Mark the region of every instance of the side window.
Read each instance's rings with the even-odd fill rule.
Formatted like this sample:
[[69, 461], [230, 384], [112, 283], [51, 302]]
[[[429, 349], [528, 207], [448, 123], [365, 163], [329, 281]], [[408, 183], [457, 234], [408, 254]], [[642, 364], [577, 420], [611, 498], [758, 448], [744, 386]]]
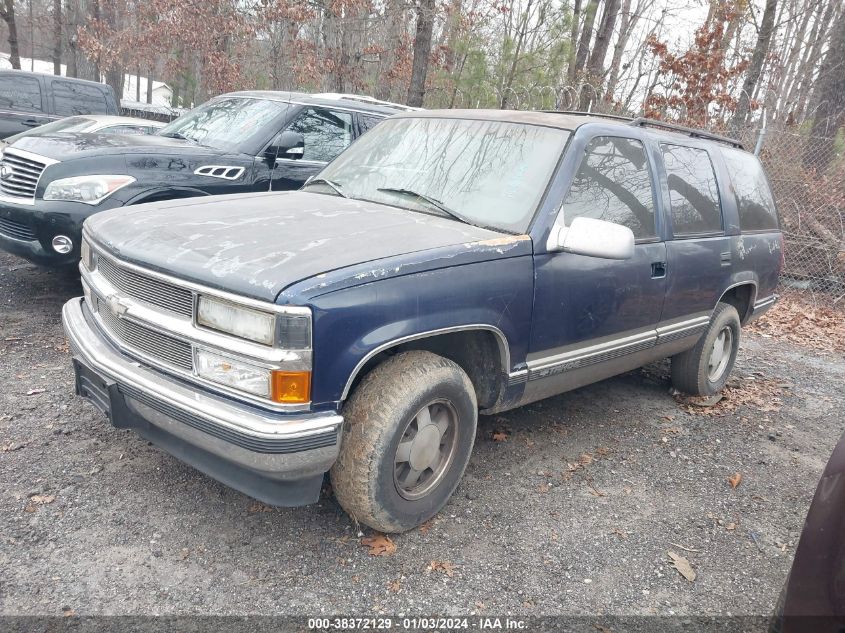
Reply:
[[97, 87], [68, 81], [53, 81], [51, 85], [53, 92], [53, 99], [55, 114], [61, 116], [66, 116], [82, 114], [104, 114], [110, 111], [103, 91]]
[[332, 160], [352, 143], [352, 117], [351, 113], [330, 110], [319, 108], [307, 108], [287, 129], [303, 134], [305, 141], [305, 149], [303, 160], [328, 162]]
[[722, 230], [722, 217], [717, 182], [713, 165], [706, 150], [671, 144], [661, 144], [662, 153], [667, 174], [667, 181], [670, 197], [672, 221], [675, 235], [684, 235], [717, 232]]
[[721, 151], [730, 175], [734, 192], [737, 200], [741, 230], [746, 231], [769, 230], [777, 230], [779, 227], [775, 204], [769, 185], [761, 164], [757, 157], [749, 153], [733, 148], [722, 148]]
[[42, 112], [42, 105], [41, 88], [38, 80], [32, 77], [18, 76], [11, 74], [1, 74], [0, 79], [0, 108], [16, 111], [33, 112]]
[[569, 225], [575, 217], [587, 217], [616, 223], [630, 228], [637, 239], [647, 238], [656, 236], [654, 199], [646, 154], [641, 142], [634, 139], [604, 136], [595, 138], [587, 145], [584, 157], [561, 208], [564, 222]]
[[370, 116], [370, 115], [358, 114], [359, 121], [359, 125], [362, 134], [370, 130], [376, 125], [384, 119], [381, 117]]

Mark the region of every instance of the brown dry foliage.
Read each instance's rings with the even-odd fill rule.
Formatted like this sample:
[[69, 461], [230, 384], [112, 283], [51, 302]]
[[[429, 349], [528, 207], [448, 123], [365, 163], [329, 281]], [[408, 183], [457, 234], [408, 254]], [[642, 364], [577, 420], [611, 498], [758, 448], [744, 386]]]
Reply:
[[845, 352], [845, 318], [841, 311], [822, 306], [818, 306], [796, 297], [788, 296], [782, 298], [771, 310], [748, 326], [749, 331], [768, 338], [783, 339], [815, 350], [831, 352]]

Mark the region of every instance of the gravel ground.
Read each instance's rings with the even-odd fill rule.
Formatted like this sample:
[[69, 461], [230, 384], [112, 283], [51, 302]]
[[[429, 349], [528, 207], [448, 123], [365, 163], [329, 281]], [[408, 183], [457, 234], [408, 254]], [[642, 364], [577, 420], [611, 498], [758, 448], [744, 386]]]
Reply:
[[[481, 420], [475, 450], [463, 482], [445, 510], [424, 528], [394, 537], [395, 554], [375, 557], [329, 494], [316, 505], [295, 509], [268, 509], [196, 472], [127, 431], [112, 429], [90, 404], [73, 396], [70, 360], [60, 325], [60, 305], [81, 292], [74, 274], [40, 270], [12, 256], [0, 255], [0, 602], [1, 614], [79, 614], [398, 614], [769, 614], [783, 583], [818, 478], [843, 428], [845, 362], [841, 355], [824, 355], [770, 338], [745, 336], [729, 398], [711, 408], [685, 407], [670, 396], [665, 362], [509, 413]], [[668, 550], [686, 557], [698, 576], [691, 583], [669, 565]], [[735, 489], [727, 481], [737, 472], [743, 477]]]

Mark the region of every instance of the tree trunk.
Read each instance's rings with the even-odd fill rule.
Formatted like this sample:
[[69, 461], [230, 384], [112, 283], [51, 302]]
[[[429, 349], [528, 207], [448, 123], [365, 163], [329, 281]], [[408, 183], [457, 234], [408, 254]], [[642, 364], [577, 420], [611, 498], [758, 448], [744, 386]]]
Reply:
[[750, 108], [750, 97], [754, 91], [760, 76], [764, 60], [768, 52], [770, 42], [773, 34], [774, 20], [777, 9], [777, 0], [766, 0], [765, 8], [757, 41], [752, 56], [731, 126], [735, 135], [745, 122]]
[[814, 169], [820, 172], [824, 171], [835, 155], [834, 148], [834, 141], [837, 131], [845, 122], [845, 92], [842, 88], [845, 83], [845, 12], [842, 12], [833, 27], [831, 41], [817, 79], [818, 104], [813, 121], [810, 137], [819, 137], [809, 142], [803, 160], [805, 167]]
[[428, 70], [434, 20], [435, 0], [420, 0], [417, 12], [416, 32], [414, 40], [413, 51], [412, 71], [407, 101], [408, 105], [415, 107], [422, 107], [425, 94], [425, 83]]
[[140, 76], [141, 69], [140, 64], [136, 64], [136, 96], [135, 101], [140, 102], [141, 100], [141, 74]]
[[61, 75], [62, 52], [63, 48], [62, 33], [62, 0], [54, 0], [53, 7], [53, 25], [54, 45], [52, 57], [54, 71], [54, 75]]
[[570, 36], [570, 47], [567, 71], [568, 82], [573, 83], [575, 79], [576, 51], [578, 46], [578, 38], [580, 18], [581, 8], [581, 0], [574, 0]]
[[0, 0], [0, 16], [6, 23], [9, 31], [8, 40], [10, 51], [10, 62], [13, 69], [21, 69], [18, 38], [17, 33], [17, 28], [14, 9], [14, 0]]
[[639, 15], [631, 17], [631, 0], [624, 0], [620, 10], [621, 16], [620, 30], [619, 37], [614, 47], [614, 50], [609, 70], [609, 77], [605, 92], [604, 100], [608, 102], [612, 101], [614, 92], [618, 82], [622, 58], [631, 32], [635, 29]]
[[592, 37], [592, 32], [599, 3], [599, 0], [590, 0], [586, 8], [581, 34], [575, 60], [575, 65], [573, 78], [577, 79], [578, 74], [583, 70], [589, 55], [590, 44]]
[[593, 78], [599, 78], [603, 73], [604, 63], [620, 8], [620, 0], [606, 0], [605, 8], [600, 27], [598, 31], [594, 47], [587, 66], [589, 76]]
[[153, 67], [151, 66], [148, 70], [146, 90], [146, 103], [152, 104], [153, 88]]
[[799, 69], [802, 78], [798, 93], [799, 104], [797, 110], [798, 117], [804, 114], [809, 114], [808, 118], [812, 117], [812, 112], [806, 113], [810, 103], [810, 98], [814, 82], [814, 68], [821, 56], [824, 44], [827, 40], [827, 34], [830, 33], [828, 26], [836, 19], [834, 15], [837, 3], [831, 0], [828, 5], [820, 24], [820, 28], [813, 42], [808, 59], [804, 61]]

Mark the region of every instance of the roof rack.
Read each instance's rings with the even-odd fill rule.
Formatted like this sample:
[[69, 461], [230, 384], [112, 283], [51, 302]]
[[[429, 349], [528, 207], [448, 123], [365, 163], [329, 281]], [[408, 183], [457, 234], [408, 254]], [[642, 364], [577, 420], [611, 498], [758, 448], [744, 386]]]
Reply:
[[654, 127], [661, 128], [689, 135], [690, 137], [710, 140], [730, 145], [744, 150], [742, 143], [738, 140], [711, 133], [706, 131], [644, 117], [640, 117], [630, 121], [630, 125], [640, 127]]
[[355, 101], [386, 107], [408, 111], [421, 109], [397, 103], [377, 99], [371, 96], [346, 93], [318, 93], [311, 96], [326, 99], [339, 99]]
[[608, 114], [584, 111], [558, 110], [541, 110], [541, 112], [558, 114], [562, 114], [580, 116], [586, 116], [602, 118], [606, 118], [628, 122], [632, 122], [632, 117], [623, 116], [623, 115]]

